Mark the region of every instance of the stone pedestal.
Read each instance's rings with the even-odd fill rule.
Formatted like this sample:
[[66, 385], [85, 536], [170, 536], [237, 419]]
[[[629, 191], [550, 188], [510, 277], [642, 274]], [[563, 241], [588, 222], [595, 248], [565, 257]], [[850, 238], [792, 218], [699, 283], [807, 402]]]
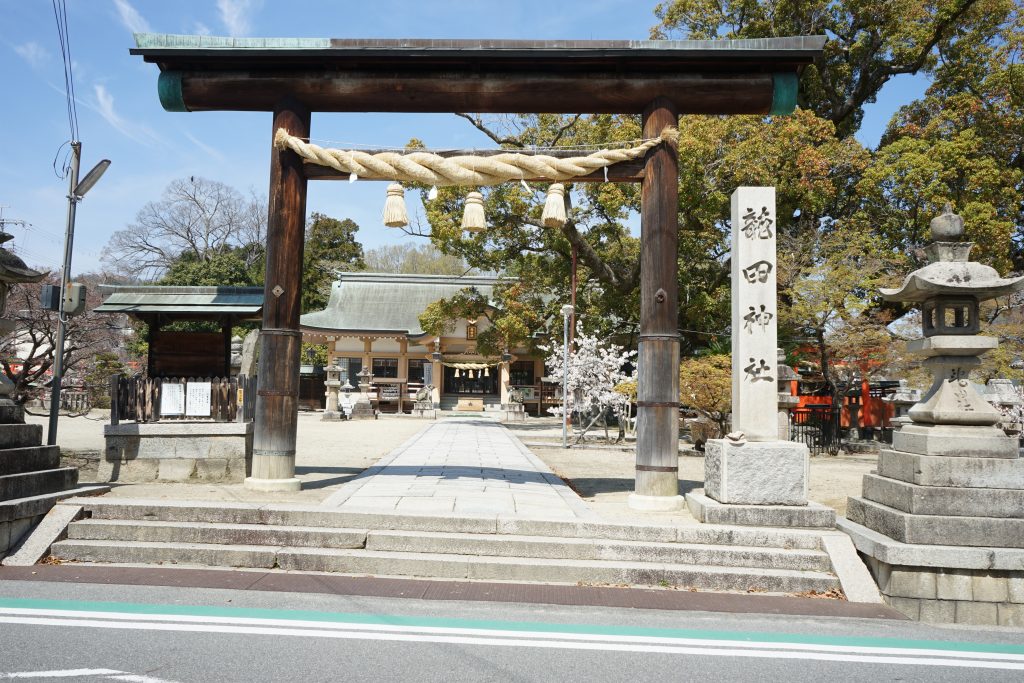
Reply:
[[98, 477], [100, 481], [126, 483], [171, 482], [194, 483], [242, 483], [251, 469], [253, 446], [253, 422], [206, 422], [192, 423], [168, 421], [150, 424], [126, 423], [104, 426], [106, 449], [99, 465]]
[[705, 493], [719, 503], [743, 505], [806, 505], [808, 501], [809, 452], [806, 445], [787, 441], [753, 442], [734, 442], [727, 439], [715, 439], [707, 441], [705, 455]]

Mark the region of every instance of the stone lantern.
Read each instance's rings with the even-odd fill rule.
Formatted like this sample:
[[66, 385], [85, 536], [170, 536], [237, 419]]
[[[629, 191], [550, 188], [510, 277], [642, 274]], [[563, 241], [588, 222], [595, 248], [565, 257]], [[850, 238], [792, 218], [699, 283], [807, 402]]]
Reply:
[[342, 419], [342, 414], [339, 409], [339, 391], [342, 384], [340, 380], [341, 368], [332, 362], [326, 369], [327, 378], [325, 382], [326, 406], [322, 418], [323, 421], [336, 421]]
[[1024, 278], [1001, 278], [992, 267], [968, 260], [973, 243], [963, 242], [963, 220], [948, 208], [931, 222], [933, 241], [925, 250], [930, 263], [908, 275], [900, 288], [880, 290], [886, 300], [919, 304], [923, 313], [922, 338], [908, 343], [908, 350], [924, 357], [923, 363], [935, 375], [932, 386], [908, 412], [909, 421], [893, 433], [893, 448], [880, 451], [876, 472], [863, 476], [863, 496], [849, 498], [846, 520], [839, 519], [838, 527], [849, 534], [866, 561], [887, 603], [912, 618], [927, 621], [984, 624], [1012, 624], [1010, 615], [1021, 612], [1011, 585], [1024, 585], [1024, 568], [1019, 561], [1024, 548], [1024, 461], [1019, 457], [1018, 439], [1007, 436], [999, 427], [1001, 413], [980, 395], [967, 376], [982, 354], [997, 347], [998, 339], [979, 335], [979, 303], [1023, 289]]
[[359, 392], [354, 397], [350, 419], [375, 419], [376, 415], [369, 398], [370, 381], [372, 373], [369, 367], [364, 367], [356, 376], [359, 380], [358, 386]]
[[[916, 303], [921, 306], [923, 339], [908, 342], [908, 350], [924, 357], [923, 365], [933, 373], [934, 381], [922, 401], [910, 409], [908, 414], [914, 424], [902, 428], [901, 433], [907, 436], [916, 435], [928, 441], [945, 440], [944, 451], [983, 435], [994, 436], [1002, 415], [968, 382], [969, 371], [980, 364], [980, 356], [998, 346], [998, 339], [979, 335], [979, 303], [1024, 288], [1024, 278], [1002, 279], [992, 267], [967, 260], [974, 243], [958, 241], [963, 236], [963, 220], [947, 206], [946, 212], [931, 221], [933, 242], [924, 249], [931, 263], [909, 274], [900, 289], [880, 290], [884, 300]], [[943, 428], [954, 425], [974, 428], [967, 430]]]

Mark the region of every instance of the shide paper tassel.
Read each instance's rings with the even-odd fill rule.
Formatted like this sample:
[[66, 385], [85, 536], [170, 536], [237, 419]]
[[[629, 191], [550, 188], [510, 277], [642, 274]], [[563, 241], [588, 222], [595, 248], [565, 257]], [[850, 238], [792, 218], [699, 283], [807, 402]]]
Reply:
[[480, 192], [472, 191], [467, 195], [465, 203], [464, 213], [461, 224], [461, 229], [471, 232], [482, 232], [485, 228], [485, 217], [483, 205], [483, 197]]
[[542, 216], [542, 226], [550, 228], [560, 228], [564, 226], [566, 222], [566, 216], [564, 200], [564, 186], [560, 183], [554, 183], [549, 186]]
[[383, 213], [383, 221], [385, 226], [395, 228], [400, 228], [408, 225], [408, 218], [407, 211], [404, 199], [404, 188], [399, 183], [393, 183], [387, 186], [387, 197]]

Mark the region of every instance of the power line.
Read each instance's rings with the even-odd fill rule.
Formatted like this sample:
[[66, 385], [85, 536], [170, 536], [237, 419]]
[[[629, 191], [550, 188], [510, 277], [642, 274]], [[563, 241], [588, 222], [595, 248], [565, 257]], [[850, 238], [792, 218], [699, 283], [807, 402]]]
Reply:
[[[58, 32], [65, 85], [66, 108], [71, 142], [79, 140], [79, 131], [76, 102], [69, 33], [67, 19], [66, 0], [51, 0]], [[66, 177], [69, 169], [68, 161], [66, 155], [58, 172], [57, 161], [66, 142], [58, 149], [54, 159], [54, 172], [62, 179]]]

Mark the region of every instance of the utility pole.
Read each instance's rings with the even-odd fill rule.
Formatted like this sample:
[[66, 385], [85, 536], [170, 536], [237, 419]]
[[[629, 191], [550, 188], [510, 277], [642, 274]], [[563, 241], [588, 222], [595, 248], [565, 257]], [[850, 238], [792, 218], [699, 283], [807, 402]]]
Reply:
[[62, 378], [64, 367], [63, 361], [66, 329], [65, 306], [65, 297], [69, 283], [76, 208], [78, 199], [75, 193], [79, 175], [81, 155], [81, 143], [74, 140], [71, 144], [71, 163], [69, 176], [68, 201], [64, 255], [61, 277], [61, 292], [58, 310], [58, 332], [54, 352], [54, 360], [51, 384], [51, 394], [47, 444], [56, 446], [57, 428]]
[[54, 358], [47, 443], [51, 445], [56, 445], [61, 386], [64, 368], [64, 351], [67, 320], [66, 311], [67, 299], [70, 286], [70, 274], [77, 204], [99, 179], [110, 164], [109, 160], [101, 160], [79, 183], [79, 175], [81, 156], [81, 142], [76, 140], [70, 143], [72, 152], [70, 169], [67, 220], [61, 281], [61, 293], [58, 311], [58, 333], [54, 351]]

